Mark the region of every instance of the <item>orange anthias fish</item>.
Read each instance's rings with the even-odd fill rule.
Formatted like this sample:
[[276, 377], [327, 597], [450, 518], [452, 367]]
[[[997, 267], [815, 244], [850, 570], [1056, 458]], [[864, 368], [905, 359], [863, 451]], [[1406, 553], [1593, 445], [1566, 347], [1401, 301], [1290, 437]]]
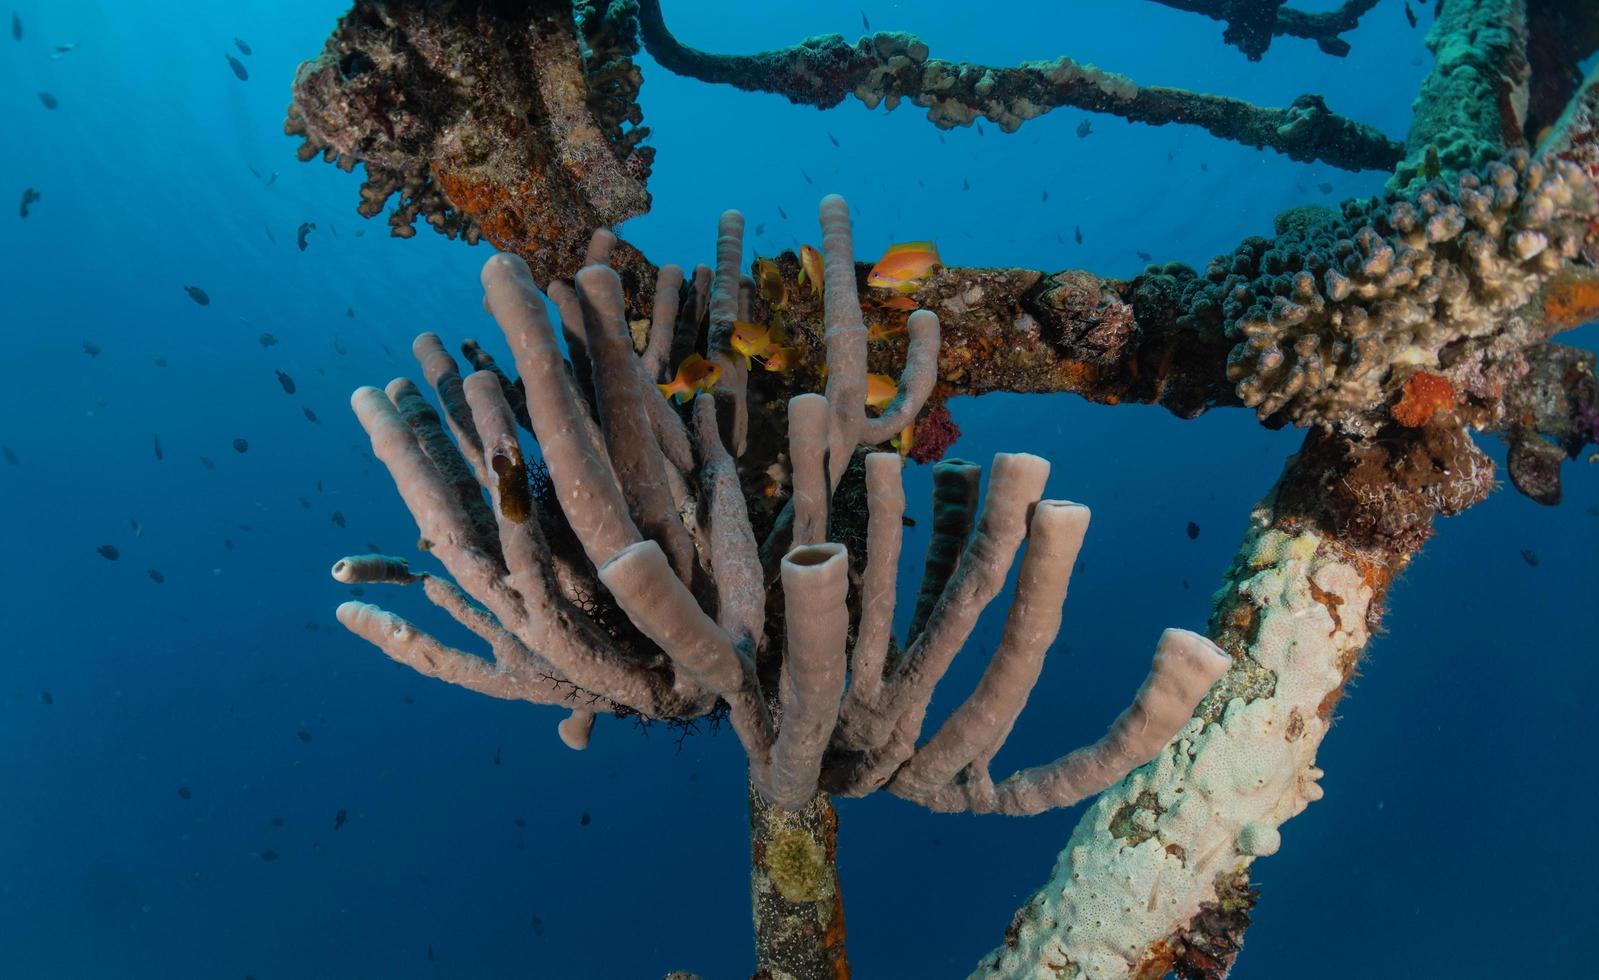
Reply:
[[920, 281], [942, 266], [935, 244], [931, 240], [891, 245], [884, 256], [870, 271], [867, 282], [869, 286], [895, 289], [901, 292], [914, 292]]
[[787, 291], [778, 266], [770, 260], [758, 257], [754, 261], [753, 270], [759, 293], [763, 299], [781, 309], [787, 306]]
[[756, 324], [736, 320], [730, 343], [734, 351], [743, 356], [746, 369], [750, 366], [751, 358], [763, 357], [771, 348], [772, 344], [769, 328]]
[[785, 372], [793, 369], [798, 353], [798, 349], [793, 347], [777, 347], [772, 349], [762, 362], [765, 369], [770, 372]]
[[720, 367], [697, 354], [690, 354], [680, 365], [671, 383], [657, 385], [663, 396], [674, 400], [681, 404], [701, 392], [712, 390], [719, 377]]
[[906, 325], [889, 326], [877, 321], [873, 321], [868, 324], [867, 334], [869, 342], [880, 342], [885, 341], [896, 335], [904, 333], [906, 329]]
[[815, 248], [809, 245], [802, 245], [800, 251], [801, 270], [798, 279], [799, 285], [810, 284], [814, 293], [821, 293], [823, 286], [823, 261], [821, 253]]
[[877, 304], [880, 308], [907, 312], [914, 311], [920, 308], [919, 304], [911, 296], [895, 294], [877, 300]]
[[881, 410], [893, 399], [897, 392], [897, 385], [896, 380], [887, 375], [876, 373], [867, 374], [866, 406]]

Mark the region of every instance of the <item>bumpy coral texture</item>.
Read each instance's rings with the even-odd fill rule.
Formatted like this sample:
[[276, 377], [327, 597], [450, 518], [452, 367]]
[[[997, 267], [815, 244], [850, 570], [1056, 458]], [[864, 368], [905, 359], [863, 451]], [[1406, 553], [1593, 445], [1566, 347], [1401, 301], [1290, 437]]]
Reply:
[[1382, 423], [1380, 411], [1417, 368], [1444, 373], [1461, 342], [1489, 337], [1567, 261], [1579, 256], [1595, 200], [1595, 188], [1579, 168], [1565, 161], [1534, 161], [1519, 151], [1477, 173], [1462, 173], [1453, 183], [1433, 182], [1408, 195], [1346, 202], [1337, 220], [1293, 222], [1276, 240], [1249, 238], [1234, 253], [1213, 259], [1205, 275], [1187, 282], [1184, 295], [1187, 325], [1223, 330], [1234, 343], [1227, 370], [1241, 400], [1264, 419], [1280, 412], [1290, 422], [1363, 432]]

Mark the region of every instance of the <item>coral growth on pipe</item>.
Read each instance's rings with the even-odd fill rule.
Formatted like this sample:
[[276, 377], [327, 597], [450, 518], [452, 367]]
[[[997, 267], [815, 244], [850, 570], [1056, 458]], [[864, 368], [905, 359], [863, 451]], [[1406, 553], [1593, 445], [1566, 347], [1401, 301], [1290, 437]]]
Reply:
[[[996, 782], [988, 767], [1023, 707], [1060, 625], [1060, 609], [1089, 514], [1081, 505], [1041, 499], [1050, 464], [1026, 454], [998, 454], [977, 512], [977, 467], [941, 465], [939, 494], [965, 517], [940, 520], [915, 632], [898, 658], [889, 659], [903, 500], [898, 453], [857, 453], [858, 444], [882, 441], [917, 413], [932, 384], [939, 343], [937, 317], [918, 313], [897, 398], [876, 418], [866, 416], [866, 338], [856, 292], [848, 207], [836, 195], [821, 202], [828, 318], [826, 393], [797, 395], [787, 407], [794, 474], [792, 545], [779, 561], [782, 621], [767, 621], [767, 585], [731, 449], [753, 409], [741, 388], [698, 392], [686, 422], [657, 391], [624, 321], [621, 281], [603, 261], [615, 238], [597, 231], [573, 290], [553, 287], [571, 350], [587, 355], [588, 385], [571, 374], [526, 263], [498, 254], [483, 267], [485, 305], [505, 333], [522, 379], [517, 384], [487, 363], [463, 381], [435, 335], [424, 334], [414, 347], [456, 439], [408, 381], [357, 391], [352, 404], [432, 551], [460, 586], [383, 556], [353, 556], [334, 567], [340, 581], [423, 582], [429, 597], [491, 644], [494, 662], [452, 649], [376, 606], [347, 602], [339, 619], [400, 662], [483, 693], [574, 707], [558, 732], [570, 747], [586, 746], [596, 713], [623, 712], [654, 718], [697, 718], [723, 702], [747, 755], [752, 784], [769, 804], [803, 810], [820, 790], [855, 796], [883, 789], [934, 809], [1024, 814], [1072, 804], [1146, 763], [1177, 732], [1230, 660], [1198, 634], [1168, 629], [1143, 687], [1099, 743]], [[1000, 643], [977, 690], [927, 740], [920, 737], [934, 690], [986, 606], [998, 595], [1024, 543], [1016, 597]], [[732, 365], [742, 218], [730, 211], [722, 218], [705, 350], [714, 361]], [[865, 466], [868, 553], [854, 556], [831, 527], [830, 500], [852, 465]], [[518, 437], [509, 391], [525, 392], [525, 413], [548, 470], [548, 487], [536, 490]], [[683, 323], [666, 302], [653, 328], [673, 331]], [[852, 561], [861, 572], [859, 595], [849, 603]], [[859, 609], [855, 647], [849, 648], [852, 607]], [[645, 352], [676, 346], [646, 337]]]

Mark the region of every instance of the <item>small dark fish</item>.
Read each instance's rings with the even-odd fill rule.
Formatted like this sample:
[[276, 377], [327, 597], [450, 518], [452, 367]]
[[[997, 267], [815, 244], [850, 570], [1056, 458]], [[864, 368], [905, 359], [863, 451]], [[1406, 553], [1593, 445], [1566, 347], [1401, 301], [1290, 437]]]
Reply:
[[428, 944], [427, 951], [427, 957], [430, 962], [436, 960], [434, 950], [432, 946]]
[[345, 516], [339, 511], [335, 511], [331, 516], [332, 523], [341, 528], [345, 528], [347, 526]]
[[23, 192], [20, 205], [20, 217], [25, 219], [29, 216], [31, 204], [40, 199], [40, 194], [34, 188], [26, 188]]
[[225, 58], [236, 77], [241, 81], [247, 81], [249, 76], [246, 68], [241, 62], [230, 54], [225, 54]]
[[806, 171], [802, 167], [800, 173], [807, 184], [812, 184], [814, 183], [812, 179]]
[[963, 177], [962, 186], [962, 191], [970, 191], [970, 186], [969, 179]]
[[1079, 245], [1083, 244], [1084, 239], [1083, 235], [1080, 226], [1074, 226], [1074, 235], [1076, 243]]
[[216, 470], [216, 464], [212, 460], [205, 456], [200, 456], [199, 458], [202, 465], [208, 470]]
[[296, 731], [296, 737], [303, 743], [309, 743], [313, 741], [313, 737], [311, 733], [303, 728]]
[[292, 378], [286, 373], [281, 370], [274, 370], [280, 385], [286, 394], [293, 395], [296, 391], [296, 385]]
[[916, 523], [914, 519], [910, 517], [902, 515], [902, 526], [907, 527], [915, 527]]
[[1320, 193], [1324, 195], [1330, 195], [1333, 191], [1333, 185], [1330, 183], [1325, 182], [1317, 184], [1317, 188]]
[[513, 824], [520, 829], [526, 828], [526, 819], [519, 817], [513, 819]]
[[24, 37], [23, 25], [19, 15], [14, 12], [11, 23], [13, 38], [19, 41]]
[[545, 927], [543, 922], [539, 916], [535, 915], [530, 918], [530, 927], [536, 936], [542, 937], [545, 933]]
[[312, 509], [313, 505], [310, 500], [302, 496], [296, 498], [297, 500], [304, 509]]
[[253, 55], [253, 51], [250, 45], [241, 38], [235, 37], [234, 44], [241, 53], [247, 56]]
[[194, 302], [201, 306], [208, 306], [211, 301], [207, 293], [199, 287], [185, 284], [184, 289]]
[[54, 110], [58, 108], [59, 102], [56, 97], [49, 92], [41, 91], [38, 95], [39, 100], [47, 110]]
[[275, 336], [269, 332], [263, 332], [258, 338], [258, 343], [264, 348], [269, 348], [276, 345], [279, 341]]
[[1407, 0], [1404, 6], [1404, 12], [1410, 27], [1415, 28], [1418, 23], [1417, 17]]
[[166, 368], [169, 366], [166, 358], [160, 355], [152, 356], [152, 363], [159, 368]]
[[981, 138], [984, 134], [984, 130], [980, 121], [974, 121], [975, 130], [977, 135]]
[[828, 138], [834, 147], [836, 148], [840, 147], [840, 143], [832, 133], [828, 132], [827, 134]]
[[346, 312], [346, 316], [351, 319], [355, 318], [355, 314], [352, 307], [347, 307]]
[[315, 424], [319, 424], [319, 420], [315, 412], [308, 407], [302, 407], [302, 411], [306, 419], [310, 422]]
[[1538, 567], [1540, 563], [1540, 559], [1536, 552], [1530, 549], [1522, 549], [1519, 554], [1527, 564], [1532, 567]]
[[97, 547], [96, 551], [101, 557], [109, 561], [115, 561], [119, 559], [120, 553], [116, 547], [109, 544]]
[[274, 850], [267, 850], [260, 853], [261, 860], [268, 862], [273, 862], [279, 859], [279, 855]]
[[591, 815], [585, 811], [580, 817], [580, 826], [589, 826], [592, 821]]
[[297, 229], [297, 243], [299, 251], [305, 251], [308, 246], [307, 237], [311, 231], [315, 230], [317, 226], [313, 223], [309, 222], [302, 222]]
[[1192, 540], [1198, 538], [1200, 533], [1200, 526], [1196, 523], [1191, 521], [1186, 524], [1186, 532], [1188, 537]]
[[1153, 259], [1151, 254], [1140, 250], [1135, 250], [1135, 253], [1140, 260], [1145, 262], [1149, 262]]
[[1208, 172], [1208, 162], [1201, 162], [1199, 167], [1202, 172]]
[[164, 460], [164, 454], [158, 434], [153, 436], [153, 450], [155, 458], [159, 461]]
[[249, 448], [247, 440], [241, 437], [233, 439], [231, 444], [235, 451], [242, 454], [247, 452]]
[[41, 704], [46, 705], [53, 705], [54, 702], [52, 694], [47, 690], [41, 691]]
[[285, 825], [285, 819], [281, 817], [274, 817], [269, 820], [269, 825], [273, 827], [281, 827]]
[[778, 213], [783, 220], [787, 220], [788, 216], [785, 210], [779, 206], [776, 209]]
[[177, 794], [181, 799], [186, 800], [192, 799], [192, 792], [187, 786], [179, 786], [177, 789]]
[[869, 32], [872, 30], [868, 19], [863, 8], [861, 11], [861, 17], [863, 25], [863, 29]]
[[156, 584], [164, 584], [165, 580], [163, 573], [155, 569], [148, 569], [147, 573], [150, 579]]
[[341, 809], [336, 812], [333, 828], [336, 831], [340, 830], [346, 825], [348, 818], [347, 810]]
[[1076, 128], [1076, 135], [1080, 138], [1085, 138], [1093, 132], [1092, 124], [1090, 119], [1084, 118]]
[[96, 357], [102, 352], [102, 348], [93, 342], [86, 339], [82, 341], [83, 351], [89, 356]]
[[19, 458], [15, 451], [10, 446], [0, 447], [0, 452], [2, 452], [7, 462], [14, 466], [19, 464]]
[[271, 226], [264, 226], [264, 231], [269, 240], [272, 244], [276, 244], [276, 239], [270, 227]]
[[1049, 193], [1047, 189], [1044, 189], [1041, 193], [1041, 203], [1047, 203], [1049, 197]]
[[1064, 245], [1065, 241], [1063, 235], [1057, 228], [1056, 235], [1058, 243]]
[[502, 764], [502, 757], [501, 748], [497, 745], [493, 761], [493, 764], [498, 766]]
[[348, 590], [352, 596], [361, 597], [367, 594], [363, 586], [353, 586]]
[[761, 223], [756, 226], [754, 233], [757, 236], [764, 235], [766, 227], [765, 223]]
[[230, 538], [224, 538], [223, 543], [224, 549], [229, 551], [234, 550], [235, 546]]

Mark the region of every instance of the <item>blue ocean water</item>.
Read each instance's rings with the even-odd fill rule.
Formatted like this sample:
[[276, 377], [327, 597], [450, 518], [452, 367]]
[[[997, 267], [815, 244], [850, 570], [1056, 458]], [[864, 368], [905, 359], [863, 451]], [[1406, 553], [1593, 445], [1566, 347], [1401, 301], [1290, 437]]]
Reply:
[[[417, 373], [407, 345], [423, 329], [504, 347], [481, 308], [477, 269], [490, 253], [422, 231], [408, 242], [355, 215], [357, 178], [320, 163], [299, 165], [280, 129], [295, 65], [318, 52], [344, 3], [25, 3], [15, 4], [24, 38], [0, 37], [0, 194], [39, 191], [28, 216], [0, 219], [0, 321], [8, 366], [0, 396], [0, 512], [5, 518], [0, 694], [0, 977], [654, 977], [676, 967], [723, 979], [751, 970], [744, 760], [731, 735], [685, 739], [602, 719], [585, 754], [560, 747], [551, 710], [484, 698], [417, 676], [341, 630], [331, 612], [350, 592], [327, 575], [332, 560], [368, 547], [412, 555], [416, 531], [345, 404], [353, 388]], [[1599, 676], [1593, 633], [1599, 466], [1567, 464], [1564, 504], [1550, 510], [1505, 488], [1440, 531], [1391, 592], [1388, 620], [1320, 753], [1326, 798], [1283, 827], [1283, 851], [1253, 866], [1262, 895], [1235, 977], [1580, 975], [1591, 968], [1599, 861], [1580, 828], [1595, 799], [1588, 748]], [[643, 56], [645, 121], [654, 129], [653, 211], [619, 230], [656, 262], [708, 262], [721, 209], [745, 211], [753, 256], [816, 240], [815, 201], [836, 190], [858, 206], [857, 250], [866, 257], [892, 241], [935, 237], [948, 263], [1138, 272], [1140, 251], [1201, 266], [1294, 204], [1377, 192], [1384, 175], [1306, 165], [1181, 127], [1139, 126], [1062, 109], [1013, 133], [935, 130], [911, 107], [870, 113], [854, 100], [825, 113], [672, 76]], [[966, 459], [1025, 449], [1056, 461], [1048, 493], [1092, 505], [1095, 517], [1058, 646], [998, 769], [1034, 763], [1098, 736], [1141, 677], [1162, 626], [1200, 628], [1249, 512], [1301, 438], [1230, 410], [1183, 422], [1152, 406], [1094, 406], [1068, 396], [994, 396], [952, 403]], [[1395, 0], [1367, 15], [1345, 60], [1283, 38], [1256, 64], [1220, 43], [1220, 25], [1151, 3], [666, 3], [678, 36], [706, 50], [749, 51], [861, 26], [915, 31], [941, 56], [1002, 65], [1065, 54], [1138, 78], [1280, 105], [1307, 91], [1401, 139], [1429, 56]], [[853, 961], [860, 977], [955, 977], [1000, 941], [1012, 911], [1042, 882], [1082, 808], [1027, 819], [934, 815], [882, 794], [840, 804], [840, 860]], [[910, 468], [907, 568], [926, 544], [928, 470]], [[980, 657], [958, 660], [935, 705], [948, 709], [979, 675]], [[412, 595], [375, 600], [430, 623]], [[1599, 334], [1591, 325], [1561, 339], [1593, 349]], [[303, 253], [294, 244], [300, 223], [316, 223]]]

